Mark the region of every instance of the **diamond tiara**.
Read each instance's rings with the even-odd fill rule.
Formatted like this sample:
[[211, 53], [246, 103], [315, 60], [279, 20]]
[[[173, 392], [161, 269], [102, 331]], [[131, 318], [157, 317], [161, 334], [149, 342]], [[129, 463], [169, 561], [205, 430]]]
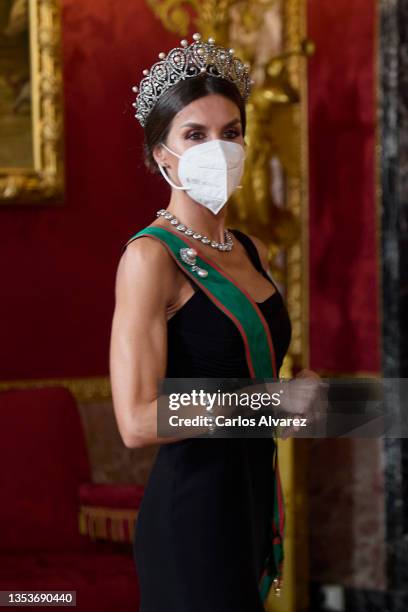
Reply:
[[144, 68], [143, 73], [146, 77], [141, 80], [139, 87], [135, 85], [131, 88], [135, 92], [139, 92], [133, 105], [137, 111], [135, 115], [140, 124], [144, 127], [151, 110], [160, 97], [171, 87], [180, 81], [190, 77], [207, 74], [225, 79], [235, 84], [245, 102], [248, 98], [251, 90], [252, 81], [249, 74], [249, 65], [242, 62], [238, 57], [234, 56], [234, 49], [215, 45], [215, 38], [208, 38], [207, 42], [202, 41], [200, 33], [194, 33], [193, 38], [194, 42], [189, 45], [188, 41], [184, 39], [180, 41], [181, 47], [172, 48], [167, 55], [162, 51], [158, 55], [160, 60], [151, 66], [150, 70]]

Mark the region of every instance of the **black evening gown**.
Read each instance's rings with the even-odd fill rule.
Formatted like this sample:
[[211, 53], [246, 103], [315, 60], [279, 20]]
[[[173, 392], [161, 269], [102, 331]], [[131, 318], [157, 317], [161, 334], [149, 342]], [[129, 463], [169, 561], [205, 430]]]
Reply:
[[[145, 491], [136, 524], [133, 549], [141, 595], [140, 612], [263, 612], [264, 608], [259, 594], [258, 583], [270, 543], [268, 537], [273, 505], [272, 477], [274, 444], [273, 438], [205, 438], [182, 439], [176, 442], [160, 445]], [[250, 378], [241, 337], [235, 325], [188, 276], [197, 292], [168, 320], [168, 361], [166, 377], [185, 378]], [[230, 230], [244, 246], [255, 268], [270, 281], [277, 292], [258, 305], [269, 324], [274, 346], [278, 373], [290, 342], [292, 330], [284, 299], [262, 267], [256, 247], [247, 234], [235, 229]]]

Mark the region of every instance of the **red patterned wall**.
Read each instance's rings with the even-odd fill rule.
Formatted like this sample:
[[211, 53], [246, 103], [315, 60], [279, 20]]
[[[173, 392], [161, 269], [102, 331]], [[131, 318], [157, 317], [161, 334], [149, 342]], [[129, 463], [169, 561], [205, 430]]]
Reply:
[[316, 54], [309, 62], [310, 210], [310, 325], [311, 369], [322, 368], [342, 372], [366, 371], [377, 372], [380, 368], [378, 282], [378, 268], [376, 239], [375, 160], [376, 94], [375, 71], [376, 3], [371, 0], [310, 0], [308, 4], [308, 34], [317, 44]]

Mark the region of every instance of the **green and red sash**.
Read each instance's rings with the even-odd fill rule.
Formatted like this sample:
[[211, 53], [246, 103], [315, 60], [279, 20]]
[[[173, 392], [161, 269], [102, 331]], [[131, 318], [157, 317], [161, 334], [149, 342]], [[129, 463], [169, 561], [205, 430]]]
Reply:
[[[246, 360], [251, 378], [278, 378], [274, 349], [269, 327], [259, 307], [244, 288], [239, 286], [230, 276], [215, 263], [206, 257], [188, 237], [174, 230], [150, 225], [138, 232], [127, 241], [123, 249], [133, 240], [142, 236], [149, 236], [162, 242], [175, 261], [225, 315], [229, 317], [236, 326], [242, 338], [245, 349]], [[275, 439], [274, 468], [274, 503], [271, 530], [271, 547], [259, 583], [261, 598], [264, 603], [272, 586], [278, 595], [283, 582], [283, 571], [284, 549], [283, 545], [285, 513], [284, 502], [279, 472], [277, 443]], [[184, 248], [192, 248], [196, 250], [195, 264], [199, 267], [194, 271], [191, 264], [184, 262], [180, 252]], [[208, 276], [199, 276], [198, 269], [205, 270]]]

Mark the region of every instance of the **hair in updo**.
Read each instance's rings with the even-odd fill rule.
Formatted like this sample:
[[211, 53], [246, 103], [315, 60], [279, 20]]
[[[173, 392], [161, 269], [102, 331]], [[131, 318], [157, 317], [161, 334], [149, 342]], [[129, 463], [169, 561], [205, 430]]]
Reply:
[[243, 135], [245, 135], [246, 119], [245, 103], [238, 89], [235, 84], [223, 78], [207, 75], [191, 77], [180, 81], [169, 89], [166, 93], [162, 95], [151, 110], [144, 127], [145, 138], [143, 148], [145, 165], [153, 174], [159, 174], [160, 171], [152, 153], [155, 146], [166, 141], [174, 116], [190, 103], [209, 94], [220, 94], [231, 100], [239, 107]]

